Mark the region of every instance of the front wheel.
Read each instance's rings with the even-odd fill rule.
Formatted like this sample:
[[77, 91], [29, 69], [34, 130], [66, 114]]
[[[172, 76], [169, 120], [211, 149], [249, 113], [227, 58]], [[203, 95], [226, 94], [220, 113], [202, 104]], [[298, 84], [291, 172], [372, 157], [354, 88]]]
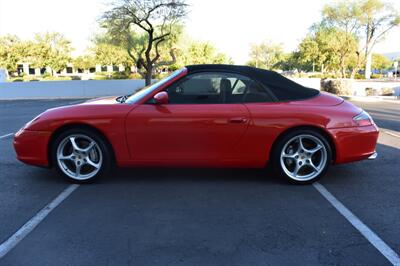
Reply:
[[286, 135], [279, 140], [273, 152], [273, 167], [276, 172], [291, 182], [299, 184], [309, 184], [318, 180], [327, 170], [331, 162], [331, 149], [329, 144], [325, 137], [317, 132], [310, 130], [297, 130]]
[[53, 162], [61, 173], [71, 181], [75, 183], [88, 183], [93, 181], [105, 173], [110, 169], [110, 165], [111, 159], [109, 150], [105, 141], [97, 132], [84, 128], [81, 129], [77, 128], [67, 130], [59, 135], [55, 140], [53, 144], [52, 154]]

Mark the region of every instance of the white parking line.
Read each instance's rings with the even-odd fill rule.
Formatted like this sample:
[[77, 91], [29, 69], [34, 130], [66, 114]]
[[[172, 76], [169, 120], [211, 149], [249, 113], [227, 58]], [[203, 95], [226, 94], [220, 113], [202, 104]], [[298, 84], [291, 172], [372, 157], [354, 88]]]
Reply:
[[11, 136], [15, 133], [11, 133], [1, 136], [0, 135], [0, 139], [3, 139]]
[[80, 185], [73, 184], [69, 186], [62, 192], [52, 201], [46, 206], [41, 210], [27, 222], [16, 232], [13, 235], [0, 245], [0, 259], [6, 255], [10, 251], [23, 239], [38, 225], [44, 220], [49, 213], [53, 210], [74, 192]]
[[88, 100], [89, 99], [80, 99], [82, 100], [72, 101], [74, 102], [69, 102], [68, 105], [73, 105], [82, 103]]
[[384, 134], [385, 133], [392, 136], [399, 138], [400, 138], [400, 135], [395, 133], [389, 132], [391, 131], [384, 130]]
[[332, 206], [350, 222], [369, 242], [384, 256], [394, 265], [399, 266], [400, 264], [400, 258], [398, 254], [392, 249], [376, 234], [357, 217], [338, 200], [322, 185], [318, 183], [314, 183], [313, 185], [316, 189], [324, 198], [330, 202]]

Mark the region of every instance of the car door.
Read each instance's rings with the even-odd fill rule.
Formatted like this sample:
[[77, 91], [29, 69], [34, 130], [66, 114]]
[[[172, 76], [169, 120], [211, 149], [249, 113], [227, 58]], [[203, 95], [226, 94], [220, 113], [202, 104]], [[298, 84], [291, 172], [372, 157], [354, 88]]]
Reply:
[[170, 102], [168, 104], [158, 105], [150, 101], [135, 108], [127, 117], [126, 126], [128, 143], [132, 158], [136, 161], [173, 161], [173, 165], [194, 161], [198, 163], [222, 160], [226, 158], [234, 159], [239, 156], [235, 152], [235, 148], [244, 134], [250, 122], [249, 112], [240, 99], [240, 90], [236, 101], [231, 99], [228, 103], [226, 92], [231, 95], [233, 83], [239, 78], [234, 74], [210, 72], [192, 74], [173, 84], [167, 88]]

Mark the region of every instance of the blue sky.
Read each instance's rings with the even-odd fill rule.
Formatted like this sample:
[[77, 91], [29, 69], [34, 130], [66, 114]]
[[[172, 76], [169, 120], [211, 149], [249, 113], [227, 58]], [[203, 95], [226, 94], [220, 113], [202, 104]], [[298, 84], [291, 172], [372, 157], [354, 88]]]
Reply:
[[[327, 3], [332, 2], [327, 0], [308, 0], [304, 1], [288, 0], [271, 1], [255, 0], [238, 1], [228, 0], [189, 0], [190, 6], [190, 12], [186, 22], [186, 31], [191, 37], [213, 43], [218, 48], [233, 58], [238, 64], [247, 62], [250, 44], [268, 39], [282, 44], [287, 52], [295, 49], [299, 41], [304, 37], [312, 23], [320, 19], [322, 6]], [[103, 11], [107, 9], [109, 0], [22, 0], [16, 1], [0, 0], [0, 36], [9, 33], [15, 34], [23, 38], [31, 38], [35, 32], [56, 31], [63, 33], [72, 41], [75, 48], [75, 55], [83, 53], [89, 44], [90, 40], [97, 28], [97, 20]], [[398, 28], [390, 33], [385, 40], [377, 46], [375, 51], [382, 53], [400, 51], [400, 29]], [[393, 1], [398, 9], [400, 10], [400, 1]]]

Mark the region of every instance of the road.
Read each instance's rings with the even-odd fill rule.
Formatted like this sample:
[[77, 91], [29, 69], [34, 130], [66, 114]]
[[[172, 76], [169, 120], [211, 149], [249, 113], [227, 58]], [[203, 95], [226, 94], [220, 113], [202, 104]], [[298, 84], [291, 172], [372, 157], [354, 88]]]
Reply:
[[[236, 265], [390, 265], [390, 261], [313, 186], [294, 186], [282, 181], [268, 171], [243, 169], [132, 169], [118, 169], [112, 176], [96, 184], [80, 186], [55, 208], [20, 242], [0, 260], [0, 265]], [[395, 253], [400, 254], [400, 180], [399, 176], [400, 152], [400, 104], [384, 102], [370, 103], [355, 103], [369, 111], [381, 129], [377, 150], [379, 154], [378, 160], [333, 166], [319, 183], [374, 233]], [[0, 162], [0, 243], [4, 242], [70, 185], [52, 171], [25, 165], [17, 161], [12, 146], [12, 136], [6, 135], [15, 132], [33, 117], [48, 108], [74, 103], [80, 100], [38, 100], [34, 101], [0, 101], [0, 137]]]

